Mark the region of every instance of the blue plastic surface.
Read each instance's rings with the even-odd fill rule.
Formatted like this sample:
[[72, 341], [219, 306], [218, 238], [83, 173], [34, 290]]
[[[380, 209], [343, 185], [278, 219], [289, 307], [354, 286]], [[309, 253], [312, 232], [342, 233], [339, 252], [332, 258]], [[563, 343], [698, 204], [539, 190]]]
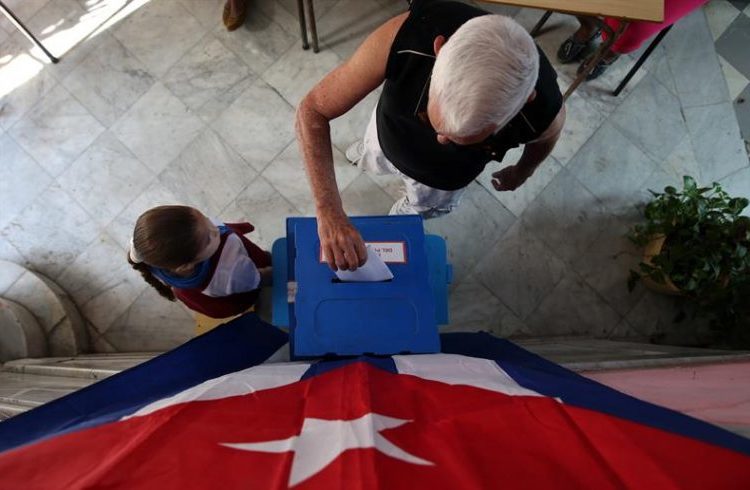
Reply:
[[[273, 323], [278, 326], [289, 326], [292, 356], [298, 358], [338, 355], [424, 353], [440, 351], [437, 323], [447, 322], [447, 286], [452, 270], [446, 262], [445, 242], [439, 236], [425, 236], [421, 218], [417, 216], [353, 217], [352, 221], [367, 242], [404, 242], [406, 263], [387, 263], [395, 277], [391, 281], [376, 283], [339, 283], [334, 273], [321, 259], [316, 219], [312, 218], [288, 218], [287, 223], [287, 237], [276, 241], [273, 246], [274, 277], [273, 300]], [[293, 304], [288, 303], [287, 283], [296, 281], [296, 293]]]
[[405, 242], [406, 263], [388, 263], [394, 277], [391, 281], [359, 283], [339, 282], [327, 263], [321, 261], [316, 219], [310, 218], [288, 218], [287, 223], [287, 236], [294, 244], [294, 259], [289, 261], [297, 284], [293, 315], [290, 319], [290, 330], [293, 356], [308, 357], [332, 354], [337, 355], [416, 353], [438, 352], [440, 347], [435, 314], [435, 303], [430, 285], [422, 219], [417, 216], [398, 216], [394, 217], [364, 217], [351, 219], [366, 242]]
[[448, 286], [452, 281], [452, 266], [447, 263], [447, 249], [445, 241], [442, 237], [435, 235], [425, 235], [425, 252], [428, 260], [429, 276], [430, 285], [435, 303], [435, 315], [437, 324], [449, 324]]
[[[452, 283], [453, 271], [452, 265], [447, 262], [447, 247], [443, 238], [436, 235], [425, 235], [425, 252], [427, 256], [430, 283], [435, 303], [435, 318], [438, 325], [449, 324], [448, 286]], [[287, 238], [279, 238], [274, 242], [272, 250], [274, 268], [273, 273], [274, 284], [272, 298], [272, 323], [277, 326], [284, 327], [289, 327], [289, 311], [290, 307], [286, 285], [290, 278], [288, 271]]]

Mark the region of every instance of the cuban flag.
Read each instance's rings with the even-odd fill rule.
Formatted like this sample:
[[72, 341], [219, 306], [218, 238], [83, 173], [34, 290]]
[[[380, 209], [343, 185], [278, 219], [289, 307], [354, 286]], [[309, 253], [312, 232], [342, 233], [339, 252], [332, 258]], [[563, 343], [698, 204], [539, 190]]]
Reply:
[[300, 362], [265, 362], [288, 342], [286, 334], [250, 314], [209, 332], [168, 353], [56, 401], [0, 423], [0, 489], [287, 489], [598, 489], [621, 488], [654, 489], [750, 489], [750, 441], [696, 419], [624, 395], [487, 334], [458, 333], [442, 335], [443, 353], [428, 355], [406, 355]]

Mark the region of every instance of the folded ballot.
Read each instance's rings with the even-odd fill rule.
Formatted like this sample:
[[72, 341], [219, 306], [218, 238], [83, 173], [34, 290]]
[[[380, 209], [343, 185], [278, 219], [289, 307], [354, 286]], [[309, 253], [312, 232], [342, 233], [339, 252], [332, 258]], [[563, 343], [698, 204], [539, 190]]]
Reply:
[[367, 260], [365, 264], [354, 271], [344, 270], [335, 271], [337, 276], [342, 282], [377, 282], [390, 280], [394, 277], [391, 271], [374, 249], [369, 244], [366, 245], [367, 251]]

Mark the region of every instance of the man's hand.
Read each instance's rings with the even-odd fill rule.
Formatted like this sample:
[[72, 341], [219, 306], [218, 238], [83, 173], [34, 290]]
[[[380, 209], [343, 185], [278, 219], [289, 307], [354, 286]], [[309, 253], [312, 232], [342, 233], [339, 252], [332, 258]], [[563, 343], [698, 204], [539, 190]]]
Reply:
[[560, 136], [565, 121], [566, 113], [564, 104], [549, 127], [537, 139], [525, 144], [522, 156], [516, 164], [502, 169], [492, 174], [492, 185], [498, 191], [513, 191], [523, 184], [534, 172], [539, 165], [549, 156]]
[[531, 174], [523, 168], [516, 165], [512, 165], [493, 173], [492, 186], [498, 191], [513, 191], [523, 184]]
[[339, 215], [320, 217], [318, 221], [318, 233], [321, 244], [321, 250], [330, 267], [334, 270], [354, 270], [365, 264], [367, 257], [367, 251], [362, 237], [344, 214]]

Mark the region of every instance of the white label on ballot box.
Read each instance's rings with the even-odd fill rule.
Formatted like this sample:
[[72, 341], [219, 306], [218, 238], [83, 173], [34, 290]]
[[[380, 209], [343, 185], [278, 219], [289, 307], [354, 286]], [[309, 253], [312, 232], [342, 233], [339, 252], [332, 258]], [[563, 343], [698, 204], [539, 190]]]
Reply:
[[405, 263], [407, 262], [405, 242], [367, 242], [383, 261], [387, 263]]
[[[384, 263], [396, 263], [403, 264], [408, 263], [405, 242], [400, 241], [396, 242], [366, 242], [366, 246], [372, 249], [380, 258]], [[320, 258], [320, 262], [326, 262], [321, 249]]]

